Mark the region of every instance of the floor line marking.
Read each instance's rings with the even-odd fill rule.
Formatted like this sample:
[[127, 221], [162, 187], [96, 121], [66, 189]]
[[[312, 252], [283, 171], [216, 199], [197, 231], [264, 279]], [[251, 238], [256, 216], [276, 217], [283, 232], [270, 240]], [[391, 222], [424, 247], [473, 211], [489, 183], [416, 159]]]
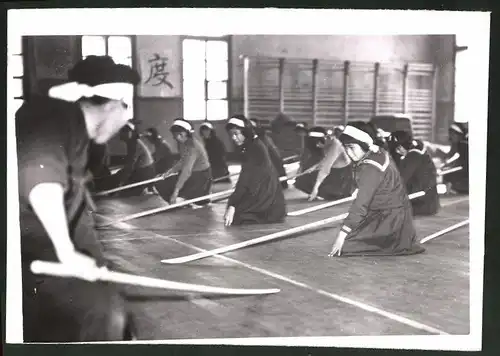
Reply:
[[465, 197], [463, 198], [454, 200], [446, 202], [447, 203], [442, 203], [441, 206], [444, 207], [460, 203], [461, 202], [468, 201], [469, 199], [469, 197]]
[[[441, 330], [424, 324], [375, 307], [361, 302], [357, 301], [320, 289], [315, 288], [304, 283], [300, 282], [294, 280], [276, 273], [257, 267], [251, 265], [228, 257], [219, 255], [212, 256], [240, 265], [249, 269], [299, 287], [313, 291], [319, 294], [344, 303], [357, 307], [366, 311], [374, 313], [392, 320], [420, 330], [423, 330], [433, 334], [445, 335], [449, 335], [449, 334]], [[173, 242], [193, 249], [199, 252], [203, 252], [208, 251], [198, 247], [175, 239], [152, 232], [151, 233], [161, 238], [169, 240]]]

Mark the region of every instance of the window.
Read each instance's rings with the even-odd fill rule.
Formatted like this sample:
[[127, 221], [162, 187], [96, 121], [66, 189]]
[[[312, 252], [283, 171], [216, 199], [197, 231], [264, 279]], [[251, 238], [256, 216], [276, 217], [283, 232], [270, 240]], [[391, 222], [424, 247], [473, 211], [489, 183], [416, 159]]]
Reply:
[[228, 45], [227, 41], [221, 40], [199, 39], [185, 39], [182, 46], [183, 68], [183, 105], [184, 117], [189, 120], [196, 121], [206, 120], [211, 121], [227, 119], [229, 110], [228, 97], [228, 78], [229, 72], [228, 55]]
[[[98, 56], [106, 55], [110, 56], [116, 63], [126, 65], [132, 67], [132, 41], [130, 37], [126, 36], [82, 36], [81, 45], [81, 52], [83, 60], [90, 55], [100, 55]], [[128, 106], [129, 117], [132, 118], [134, 114], [133, 105], [134, 92], [132, 88], [130, 93], [124, 100]]]
[[16, 42], [12, 43], [10, 42], [8, 43], [10, 78], [9, 86], [13, 87], [12, 88], [13, 98], [15, 105], [14, 109], [17, 111], [24, 101], [24, 92], [23, 88], [24, 78], [23, 45], [23, 41], [21, 36], [19, 36]]

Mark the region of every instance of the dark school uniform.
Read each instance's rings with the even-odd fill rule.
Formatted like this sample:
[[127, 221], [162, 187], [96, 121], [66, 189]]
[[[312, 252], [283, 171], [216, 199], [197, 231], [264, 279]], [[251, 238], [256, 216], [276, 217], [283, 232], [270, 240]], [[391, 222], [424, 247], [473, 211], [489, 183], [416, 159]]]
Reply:
[[174, 165], [175, 161], [170, 147], [166, 141], [162, 139], [154, 140], [153, 146], [154, 144], [154, 150], [153, 157], [156, 174], [160, 174], [164, 173], [167, 171]]
[[469, 194], [469, 178], [468, 141], [464, 139], [451, 147], [450, 151], [446, 158], [444, 167], [440, 169], [444, 171], [459, 166], [463, 168], [459, 171], [447, 174], [443, 176], [443, 183], [451, 183], [452, 189], [461, 194]]
[[414, 215], [436, 215], [440, 207], [439, 196], [437, 189], [437, 170], [431, 158], [425, 149], [422, 142], [418, 142], [418, 146], [409, 150], [405, 157], [400, 160], [399, 165], [399, 170], [405, 184], [406, 188], [408, 194], [424, 191], [426, 195], [411, 200]]
[[207, 152], [212, 172], [213, 179], [218, 179], [223, 177], [227, 177], [227, 179], [217, 181], [219, 182], [231, 182], [230, 178], [228, 177], [230, 173], [229, 172], [227, 163], [226, 158], [226, 150], [223, 142], [217, 136], [213, 130], [212, 130], [209, 138], [204, 140], [205, 147]]
[[[277, 147], [270, 136], [266, 133], [264, 129], [257, 129], [257, 134], [259, 138], [264, 144], [267, 150], [272, 163], [275, 168], [277, 173], [278, 173], [279, 177], [286, 177], [286, 171], [284, 166], [284, 162]], [[288, 184], [286, 180], [280, 183], [284, 189], [288, 188]]]
[[[126, 166], [123, 168], [114, 175], [118, 184], [127, 185], [151, 179], [156, 176], [156, 171], [153, 156], [151, 152], [145, 143], [140, 139], [138, 139], [134, 142], [130, 142], [127, 146]], [[145, 188], [145, 186], [139, 186], [117, 193], [122, 196], [136, 196], [141, 194]]]
[[[180, 160], [171, 168], [171, 173], [180, 173], [154, 184], [160, 195], [164, 200], [169, 201], [172, 194], [177, 186], [179, 190], [178, 197], [188, 200], [196, 198], [210, 194], [212, 183], [212, 176], [210, 164], [207, 153], [202, 143], [197, 139], [193, 137], [188, 139], [185, 143], [179, 145]], [[202, 201], [195, 203], [200, 205], [209, 203], [208, 199], [207, 201]]]
[[347, 236], [341, 251], [341, 256], [384, 255], [407, 255], [420, 253], [426, 250], [418, 244], [413, 220], [412, 207], [399, 171], [387, 152], [382, 149], [377, 153], [369, 152], [355, 167], [355, 178], [358, 189], [357, 196], [351, 206], [341, 229]]
[[99, 265], [105, 265], [106, 261], [94, 229], [94, 223], [85, 201], [85, 179], [87, 163], [89, 138], [87, 132], [84, 117], [79, 105], [49, 98], [35, 98], [23, 104], [16, 114], [19, 194], [22, 261], [24, 337], [25, 342], [67, 342], [120, 340], [121, 336], [116, 334], [115, 322], [124, 314], [124, 303], [115, 285], [104, 283], [93, 283], [74, 278], [60, 278], [33, 274], [30, 270], [30, 263], [35, 260], [58, 261], [53, 245], [43, 226], [31, 207], [29, 200], [30, 191], [39, 183], [60, 183], [65, 191], [64, 200], [70, 232], [70, 236], [77, 250], [93, 257]]
[[286, 205], [283, 190], [280, 184], [278, 175], [272, 163], [267, 150], [263, 142], [259, 139], [256, 139], [244, 144], [242, 167], [235, 189], [228, 202], [228, 206], [234, 206], [235, 212], [232, 225], [277, 223], [283, 222], [287, 213]]
[[[302, 157], [301, 168], [302, 172], [319, 163], [318, 169], [329, 173], [320, 186], [318, 190], [318, 196], [326, 200], [336, 200], [344, 198], [352, 194], [354, 190], [353, 169], [353, 163], [349, 162], [348, 158], [342, 156], [346, 154], [337, 138], [333, 138], [324, 149], [319, 148], [311, 151], [307, 149], [307, 153]], [[307, 194], [311, 194], [316, 182], [318, 175], [318, 170], [311, 173], [296, 178], [295, 187], [303, 192]], [[348, 162], [344, 167], [336, 167], [335, 161], [339, 150], [341, 150], [341, 156], [337, 159]]]

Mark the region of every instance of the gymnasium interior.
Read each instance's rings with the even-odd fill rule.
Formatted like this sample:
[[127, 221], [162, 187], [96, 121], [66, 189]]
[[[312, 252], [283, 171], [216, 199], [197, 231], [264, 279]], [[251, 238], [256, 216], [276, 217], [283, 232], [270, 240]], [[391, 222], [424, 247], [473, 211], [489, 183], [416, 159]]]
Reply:
[[[350, 202], [291, 217], [290, 212], [302, 211], [325, 202], [308, 200], [307, 195], [294, 188], [292, 183], [284, 192], [289, 216], [283, 224], [225, 227], [223, 218], [227, 200], [215, 198], [209, 206], [197, 209], [179, 208], [111, 224], [115, 220], [137, 213], [167, 206], [168, 202], [153, 193], [127, 197], [107, 196], [96, 199], [97, 210], [94, 214], [99, 237], [107, 257], [120, 272], [180, 282], [229, 288], [278, 288], [281, 292], [269, 295], [225, 296], [130, 286], [124, 286], [137, 323], [139, 341], [287, 337], [441, 335], [471, 335], [471, 257], [469, 224], [425, 243], [426, 253], [403, 257], [365, 257], [332, 259], [327, 256], [341, 224], [335, 223], [188, 263], [167, 265], [159, 261], [215, 249], [310, 224], [348, 211]], [[68, 69], [81, 59], [91, 55], [110, 55], [115, 62], [132, 66], [141, 74], [141, 82], [127, 99], [129, 114], [139, 131], [155, 127], [177, 155], [177, 146], [169, 130], [174, 120], [181, 117], [192, 121], [197, 136], [201, 123], [208, 121], [213, 125], [227, 152], [231, 182], [212, 185], [212, 193], [230, 190], [236, 183], [240, 165], [225, 127], [226, 120], [236, 114], [257, 118], [264, 124], [285, 159], [300, 153], [300, 141], [283, 123], [289, 120], [330, 129], [357, 120], [369, 121], [375, 117], [404, 118], [410, 123], [414, 138], [424, 141], [431, 152], [449, 149], [448, 130], [453, 121], [469, 123], [472, 110], [460, 101], [468, 92], [463, 83], [470, 80], [468, 53], [474, 53], [474, 40], [454, 34], [386, 35], [256, 35], [229, 34], [220, 36], [149, 35], [92, 35], [21, 36], [16, 44], [9, 43], [9, 64], [15, 80], [10, 84], [17, 109], [30, 94], [47, 94], [49, 88], [65, 81]], [[422, 239], [469, 219], [469, 195], [443, 194], [440, 198], [441, 209], [435, 216], [414, 218], [418, 237]], [[108, 145], [112, 169], [119, 169], [125, 156], [125, 144], [115, 137]], [[292, 160], [284, 165], [288, 176], [293, 178], [299, 162]]]

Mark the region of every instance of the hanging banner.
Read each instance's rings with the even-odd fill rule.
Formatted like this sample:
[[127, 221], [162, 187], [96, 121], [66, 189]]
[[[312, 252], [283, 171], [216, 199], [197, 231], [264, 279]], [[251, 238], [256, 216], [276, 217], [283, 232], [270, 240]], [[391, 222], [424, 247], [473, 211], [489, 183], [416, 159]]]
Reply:
[[181, 92], [180, 84], [181, 82], [181, 77], [180, 69], [177, 63], [177, 58], [171, 49], [151, 48], [139, 49], [139, 68], [141, 76], [141, 83], [138, 89], [138, 95], [142, 97], [181, 97]]

